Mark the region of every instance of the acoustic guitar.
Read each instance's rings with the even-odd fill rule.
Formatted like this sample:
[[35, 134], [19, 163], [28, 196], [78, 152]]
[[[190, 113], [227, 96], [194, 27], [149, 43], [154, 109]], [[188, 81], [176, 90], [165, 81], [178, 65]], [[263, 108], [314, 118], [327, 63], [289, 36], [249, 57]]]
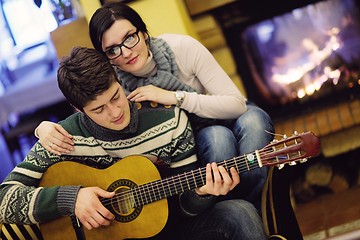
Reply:
[[[130, 156], [105, 169], [97, 169], [78, 163], [67, 161], [56, 163], [46, 171], [41, 181], [41, 186], [71, 185], [98, 186], [109, 191], [113, 191], [117, 194], [112, 199], [101, 199], [102, 203], [116, 216], [110, 226], [97, 228], [92, 230], [83, 229], [87, 239], [111, 239], [146, 238], [158, 234], [166, 224], [168, 215], [167, 197], [179, 194], [187, 190], [192, 190], [205, 184], [205, 167], [162, 179], [158, 170], [150, 160], [141, 156]], [[309, 158], [319, 154], [320, 141], [313, 133], [309, 132], [299, 134], [295, 132], [291, 137], [285, 137], [280, 140], [275, 140], [263, 148], [248, 154], [219, 162], [218, 165], [222, 165], [228, 170], [233, 166], [240, 173], [266, 166], [276, 166], [280, 168], [286, 164], [294, 165], [297, 161], [304, 162]], [[77, 239], [70, 217], [63, 217], [39, 226], [45, 239]]]

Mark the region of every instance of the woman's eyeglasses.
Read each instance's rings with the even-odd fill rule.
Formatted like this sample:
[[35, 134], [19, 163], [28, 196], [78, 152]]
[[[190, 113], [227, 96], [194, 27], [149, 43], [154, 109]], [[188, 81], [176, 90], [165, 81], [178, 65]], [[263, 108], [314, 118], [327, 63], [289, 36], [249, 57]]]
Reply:
[[126, 48], [130, 49], [134, 47], [139, 43], [140, 39], [139, 34], [138, 36], [139, 30], [135, 30], [137, 31], [126, 37], [124, 41], [121, 43], [115, 46], [114, 46], [106, 51], [105, 52], [106, 57], [110, 60], [112, 60], [122, 55], [122, 47], [126, 47]]

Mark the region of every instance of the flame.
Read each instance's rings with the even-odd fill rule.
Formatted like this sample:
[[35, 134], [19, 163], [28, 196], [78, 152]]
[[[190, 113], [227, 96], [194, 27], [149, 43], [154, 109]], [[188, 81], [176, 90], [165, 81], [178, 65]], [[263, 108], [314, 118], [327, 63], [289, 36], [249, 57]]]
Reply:
[[[282, 74], [276, 73], [276, 69], [272, 69], [274, 73], [271, 79], [275, 82], [282, 85], [288, 85], [293, 84], [301, 80], [304, 80], [306, 74], [310, 72], [323, 64], [323, 61], [329, 57], [333, 52], [339, 49], [341, 45], [337, 37], [340, 31], [339, 28], [335, 27], [328, 31], [329, 39], [323, 49], [319, 49], [319, 46], [315, 44], [312, 40], [307, 38], [303, 39], [302, 43], [302, 47], [308, 52], [308, 58], [306, 62], [299, 66], [288, 69], [286, 73]], [[312, 95], [314, 92], [319, 90], [324, 82], [325, 82], [329, 79], [333, 79], [333, 84], [337, 84], [339, 80], [340, 74], [340, 70], [333, 70], [328, 66], [323, 67], [323, 72], [319, 71], [317, 72], [317, 76], [313, 76], [311, 80], [307, 83], [301, 84], [302, 85], [301, 89], [296, 89], [298, 98], [301, 98], [307, 95]]]

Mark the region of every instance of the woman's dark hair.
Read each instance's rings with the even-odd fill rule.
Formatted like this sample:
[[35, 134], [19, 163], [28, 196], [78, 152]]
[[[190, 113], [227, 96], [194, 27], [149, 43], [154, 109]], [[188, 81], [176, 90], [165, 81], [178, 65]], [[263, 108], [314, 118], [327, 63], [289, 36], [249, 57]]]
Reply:
[[109, 89], [114, 82], [117, 82], [117, 77], [113, 67], [105, 56], [94, 49], [83, 47], [74, 47], [71, 52], [70, 56], [64, 57], [60, 63], [57, 73], [58, 86], [70, 104], [82, 112], [88, 102], [95, 100], [97, 96]]
[[146, 25], [138, 13], [133, 9], [127, 5], [119, 2], [111, 2], [104, 4], [101, 8], [97, 9], [91, 18], [89, 25], [89, 32], [92, 43], [95, 49], [102, 53], [103, 53], [102, 46], [102, 39], [104, 32], [112, 26], [116, 20], [125, 19], [131, 22], [137, 29], [145, 34], [149, 35]]

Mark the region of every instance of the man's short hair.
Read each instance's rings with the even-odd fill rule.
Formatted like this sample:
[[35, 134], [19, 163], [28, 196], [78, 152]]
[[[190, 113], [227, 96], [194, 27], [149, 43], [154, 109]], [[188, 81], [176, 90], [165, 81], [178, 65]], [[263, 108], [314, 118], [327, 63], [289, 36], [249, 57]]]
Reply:
[[57, 73], [58, 84], [60, 89], [70, 104], [82, 112], [88, 102], [95, 100], [97, 96], [101, 94], [108, 89], [109, 89], [113, 82], [118, 81], [117, 76], [113, 67], [109, 61], [105, 56], [94, 49], [83, 47], [74, 47], [71, 52], [70, 56], [64, 57], [61, 61]]

